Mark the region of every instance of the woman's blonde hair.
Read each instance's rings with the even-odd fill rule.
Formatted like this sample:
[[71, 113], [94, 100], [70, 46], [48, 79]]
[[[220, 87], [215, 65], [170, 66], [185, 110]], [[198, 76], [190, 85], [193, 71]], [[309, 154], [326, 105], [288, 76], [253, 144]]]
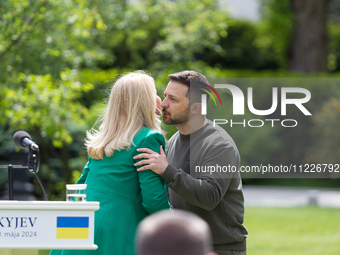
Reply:
[[136, 71], [125, 75], [118, 79], [113, 86], [111, 92], [104, 114], [99, 120], [101, 124], [98, 131], [94, 128], [87, 132], [87, 138], [85, 142], [89, 156], [95, 159], [103, 159], [105, 155], [109, 157], [112, 156], [115, 150], [129, 149], [137, 132], [144, 126], [164, 134], [160, 126], [161, 122], [156, 116], [155, 112], [156, 108], [156, 91], [154, 79], [150, 76], [142, 71]]

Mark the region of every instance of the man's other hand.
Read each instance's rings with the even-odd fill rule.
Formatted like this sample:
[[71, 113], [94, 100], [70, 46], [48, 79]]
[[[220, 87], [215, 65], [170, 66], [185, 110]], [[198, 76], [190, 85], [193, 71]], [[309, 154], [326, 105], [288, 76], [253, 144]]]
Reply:
[[136, 166], [144, 165], [144, 166], [137, 169], [137, 171], [150, 170], [160, 175], [164, 172], [169, 163], [168, 162], [164, 151], [162, 147], [161, 145], [160, 148], [160, 154], [157, 153], [147, 148], [140, 148], [136, 150], [139, 152], [144, 152], [134, 157], [134, 159], [143, 159], [133, 165]]

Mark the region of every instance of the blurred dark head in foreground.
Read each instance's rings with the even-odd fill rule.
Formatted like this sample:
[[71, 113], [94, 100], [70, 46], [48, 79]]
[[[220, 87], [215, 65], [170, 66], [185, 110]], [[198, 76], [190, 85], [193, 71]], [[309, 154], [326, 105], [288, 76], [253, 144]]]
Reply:
[[179, 210], [175, 210], [173, 211], [164, 211], [151, 215], [143, 220], [138, 227], [136, 237], [136, 253], [139, 255], [200, 255], [215, 254], [213, 253], [209, 253], [211, 250], [211, 235], [209, 227], [206, 222], [197, 216], [191, 213]]

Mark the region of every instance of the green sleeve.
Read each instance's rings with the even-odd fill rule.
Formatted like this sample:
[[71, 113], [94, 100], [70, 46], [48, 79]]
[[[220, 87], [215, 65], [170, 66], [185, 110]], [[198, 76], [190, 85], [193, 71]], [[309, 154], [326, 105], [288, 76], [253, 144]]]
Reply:
[[[170, 209], [171, 207], [167, 197], [166, 190], [166, 184], [164, 180], [157, 174], [150, 170], [146, 170], [144, 171], [138, 172], [141, 191], [142, 197], [142, 204], [149, 214], [165, 209]], [[165, 148], [165, 141], [163, 136], [159, 133], [152, 133], [147, 135], [144, 140], [140, 146], [140, 148], [148, 148], [160, 154], [160, 144]], [[136, 150], [136, 155], [139, 154]], [[135, 160], [136, 163], [140, 160]], [[139, 165], [136, 169], [140, 167]]]
[[83, 170], [82, 174], [76, 183], [77, 184], [85, 184], [86, 179], [89, 171], [89, 166], [91, 163], [92, 159], [91, 157], [87, 158], [89, 159]]

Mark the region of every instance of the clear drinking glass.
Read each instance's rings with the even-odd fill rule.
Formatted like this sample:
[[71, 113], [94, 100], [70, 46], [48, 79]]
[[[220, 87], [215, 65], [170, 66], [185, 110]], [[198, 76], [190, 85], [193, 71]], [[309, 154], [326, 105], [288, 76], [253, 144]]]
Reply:
[[81, 202], [86, 201], [86, 192], [87, 184], [67, 184], [66, 187], [66, 201], [77, 202]]

